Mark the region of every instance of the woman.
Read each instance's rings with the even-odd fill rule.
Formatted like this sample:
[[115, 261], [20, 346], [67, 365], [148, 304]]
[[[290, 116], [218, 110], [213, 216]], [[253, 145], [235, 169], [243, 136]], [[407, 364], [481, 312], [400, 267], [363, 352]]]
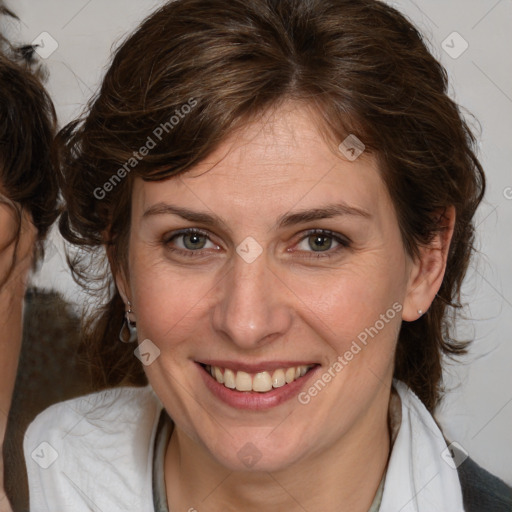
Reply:
[[[52, 146], [56, 126], [54, 108], [37, 75], [31, 67], [33, 48], [25, 47], [16, 51], [0, 34], [0, 269], [0, 476], [0, 511], [7, 511], [11, 509], [4, 490], [3, 444], [20, 351], [22, 332], [23, 301], [28, 273], [42, 253], [43, 242], [49, 228], [56, 218], [57, 182], [55, 170], [55, 158]], [[14, 16], [0, 2], [0, 15]]]
[[456, 446], [446, 441], [431, 415], [441, 396], [442, 356], [463, 353], [465, 346], [449, 337], [448, 313], [459, 308], [459, 291], [471, 255], [474, 232], [472, 218], [484, 192], [484, 174], [473, 150], [474, 139], [447, 92], [446, 72], [427, 50], [417, 30], [395, 10], [378, 1], [310, 0], [177, 0], [159, 9], [120, 47], [85, 118], [69, 125], [60, 135], [66, 147], [61, 184], [67, 205], [59, 226], [64, 237], [80, 249], [73, 261], [74, 274], [93, 290], [101, 277], [107, 293], [104, 305], [92, 313], [84, 335], [99, 387], [109, 389], [49, 408], [29, 428], [24, 442], [31, 493], [31, 510], [241, 510], [416, 511], [509, 510], [510, 488], [477, 466]]

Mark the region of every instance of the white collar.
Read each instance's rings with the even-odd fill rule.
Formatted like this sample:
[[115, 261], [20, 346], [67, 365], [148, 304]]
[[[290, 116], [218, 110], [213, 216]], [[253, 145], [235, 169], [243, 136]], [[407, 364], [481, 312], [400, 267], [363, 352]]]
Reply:
[[401, 400], [401, 419], [399, 431], [394, 442], [388, 466], [382, 500], [379, 512], [430, 512], [440, 510], [454, 512], [464, 512], [461, 487], [457, 471], [444, 460], [442, 453], [446, 455], [448, 448], [441, 431], [424, 405], [409, 387], [400, 381], [394, 379], [393, 384]]

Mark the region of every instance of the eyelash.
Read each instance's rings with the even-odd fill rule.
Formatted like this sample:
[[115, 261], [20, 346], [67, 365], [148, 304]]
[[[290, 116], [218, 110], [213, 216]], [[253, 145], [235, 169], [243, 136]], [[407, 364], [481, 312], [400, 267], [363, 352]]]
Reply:
[[[313, 229], [307, 231], [297, 243], [296, 245], [311, 236], [317, 234], [329, 238], [331, 238], [340, 244], [338, 247], [333, 250], [314, 252], [309, 256], [299, 256], [308, 259], [330, 258], [342, 250], [350, 247], [351, 243], [347, 238], [340, 237], [338, 234], [329, 230], [321, 229]], [[172, 233], [164, 238], [162, 242], [167, 251], [179, 254], [181, 256], [196, 258], [204, 256], [203, 250], [199, 250], [195, 251], [178, 249], [170, 247], [170, 243], [175, 239], [187, 235], [200, 235], [204, 236], [210, 241], [211, 241], [207, 232], [197, 228], [188, 228]]]

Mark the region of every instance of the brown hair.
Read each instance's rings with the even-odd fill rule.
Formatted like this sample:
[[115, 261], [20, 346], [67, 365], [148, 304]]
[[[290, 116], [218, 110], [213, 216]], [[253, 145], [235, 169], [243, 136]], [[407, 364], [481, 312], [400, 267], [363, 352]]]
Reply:
[[[37, 65], [34, 55], [35, 48], [29, 44], [15, 49], [0, 33], [0, 199], [11, 207], [17, 219], [17, 230], [9, 244], [16, 243], [11, 271], [16, 261], [16, 251], [21, 229], [21, 213], [24, 208], [32, 215], [32, 221], [38, 232], [37, 256], [41, 257], [43, 253], [43, 241], [50, 227], [58, 216], [57, 206], [58, 186], [57, 182], [58, 152], [53, 143], [56, 132], [56, 116], [53, 104], [42, 84], [43, 68]], [[13, 13], [4, 7], [0, 1], [0, 15], [7, 15], [16, 18]], [[4, 276], [0, 276], [0, 287], [9, 275], [10, 271]]]
[[[325, 133], [338, 142], [354, 133], [376, 157], [396, 209], [404, 244], [410, 255], [417, 255], [419, 246], [429, 243], [440, 227], [439, 214], [452, 204], [456, 209], [456, 223], [444, 281], [429, 311], [415, 322], [403, 322], [396, 352], [395, 376], [413, 389], [431, 411], [440, 399], [443, 354], [463, 354], [466, 344], [452, 340], [447, 308], [460, 308], [460, 288], [473, 248], [474, 227], [471, 220], [484, 192], [484, 173], [473, 151], [475, 140], [454, 102], [447, 96], [447, 76], [443, 67], [428, 51], [421, 35], [402, 14], [377, 0], [176, 0], [157, 10], [117, 50], [99, 93], [91, 102], [85, 116], [67, 126], [60, 135], [66, 147], [61, 186], [68, 205], [59, 223], [64, 238], [82, 248], [82, 255], [71, 262], [75, 278], [90, 288], [92, 276], [110, 292], [105, 305], [90, 316], [84, 342], [92, 360], [92, 366], [98, 387], [146, 383], [142, 368], [131, 347], [116, 341], [123, 319], [124, 305], [113, 284], [107, 259], [97, 251], [106, 244], [114, 272], [125, 267], [132, 183], [135, 175], [151, 182], [182, 173], [211, 153], [234, 129], [287, 98], [311, 104], [321, 116]], [[140, 160], [136, 153], [165, 122], [168, 128], [153, 149]], [[179, 126], [171, 126], [168, 120], [193, 98], [196, 105], [191, 113], [179, 118]]]

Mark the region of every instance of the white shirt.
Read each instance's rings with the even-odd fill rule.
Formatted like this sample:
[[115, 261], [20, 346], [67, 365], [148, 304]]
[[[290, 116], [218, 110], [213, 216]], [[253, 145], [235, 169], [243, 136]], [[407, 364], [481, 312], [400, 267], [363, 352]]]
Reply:
[[122, 387], [88, 395], [53, 405], [38, 415], [28, 428], [24, 440], [24, 451], [28, 477], [31, 512], [91, 512], [106, 512], [129, 511], [154, 512], [152, 494], [152, 471], [154, 438], [162, 405], [150, 387], [139, 388]]
[[[24, 443], [24, 451], [29, 484], [31, 512], [118, 512], [154, 512], [152, 485], [152, 474], [155, 435], [163, 405], [148, 385], [142, 388], [124, 387], [100, 392], [53, 405], [37, 416], [27, 430]], [[379, 512], [463, 512], [461, 489], [456, 469], [446, 462], [446, 443], [439, 428], [416, 395], [402, 382], [393, 382], [402, 403], [400, 426], [391, 453]]]

